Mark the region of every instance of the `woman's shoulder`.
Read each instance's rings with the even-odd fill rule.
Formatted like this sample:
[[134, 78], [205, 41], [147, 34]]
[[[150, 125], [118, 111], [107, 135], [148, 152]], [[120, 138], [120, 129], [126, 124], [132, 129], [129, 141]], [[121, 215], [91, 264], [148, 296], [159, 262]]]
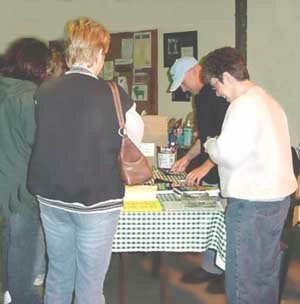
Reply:
[[36, 91], [37, 87], [37, 85], [31, 81], [16, 79], [15, 78], [1, 77], [0, 85], [1, 87], [1, 91], [6, 93], [9, 94], [13, 93], [12, 94], [17, 96], [22, 95], [25, 93], [32, 93], [32, 94]]

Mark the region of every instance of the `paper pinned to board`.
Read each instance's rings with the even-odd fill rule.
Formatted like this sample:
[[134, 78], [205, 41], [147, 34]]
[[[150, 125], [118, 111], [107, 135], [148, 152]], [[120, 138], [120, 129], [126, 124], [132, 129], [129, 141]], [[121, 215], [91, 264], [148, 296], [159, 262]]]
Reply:
[[124, 90], [127, 94], [129, 93], [127, 80], [126, 76], [120, 76], [116, 79], [118, 80], [118, 85], [120, 85]]
[[151, 68], [151, 32], [142, 32], [138, 33], [134, 33], [134, 46], [133, 50], [134, 64], [134, 68], [138, 69], [141, 68]]
[[[133, 54], [133, 39], [131, 38], [127, 38], [129, 39], [122, 39], [121, 42], [121, 57], [125, 59], [131, 58], [132, 60]], [[132, 64], [132, 61], [131, 62]]]

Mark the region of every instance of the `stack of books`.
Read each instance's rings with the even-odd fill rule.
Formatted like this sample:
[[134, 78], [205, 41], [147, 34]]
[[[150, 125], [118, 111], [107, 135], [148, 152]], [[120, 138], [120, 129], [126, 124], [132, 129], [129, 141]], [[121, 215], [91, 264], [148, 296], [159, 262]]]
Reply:
[[148, 185], [138, 185], [136, 186], [126, 186], [125, 191], [124, 204], [122, 210], [126, 212], [147, 212], [162, 211], [162, 207], [160, 202], [157, 198], [157, 185], [152, 186]]

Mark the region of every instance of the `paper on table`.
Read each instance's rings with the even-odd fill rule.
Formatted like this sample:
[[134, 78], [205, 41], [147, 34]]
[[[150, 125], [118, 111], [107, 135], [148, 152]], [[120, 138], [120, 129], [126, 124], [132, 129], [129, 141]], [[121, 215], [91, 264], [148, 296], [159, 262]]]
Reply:
[[164, 210], [169, 211], [175, 210], [196, 211], [224, 211], [224, 207], [220, 201], [211, 202], [199, 201], [185, 201], [187, 202], [177, 201], [173, 202], [169, 201], [163, 201], [162, 203]]
[[159, 201], [156, 197], [157, 191], [157, 186], [141, 185], [134, 186], [126, 186], [125, 193], [123, 211], [130, 212], [146, 212], [161, 211], [162, 209], [161, 205]]
[[162, 207], [158, 199], [151, 201], [138, 201], [134, 202], [128, 201], [124, 202], [124, 205], [122, 210], [126, 212], [151, 212], [162, 211]]
[[124, 202], [129, 201], [152, 201], [156, 200], [157, 189], [157, 185], [152, 186], [148, 185], [138, 185], [134, 186], [126, 186], [125, 191], [125, 193]]

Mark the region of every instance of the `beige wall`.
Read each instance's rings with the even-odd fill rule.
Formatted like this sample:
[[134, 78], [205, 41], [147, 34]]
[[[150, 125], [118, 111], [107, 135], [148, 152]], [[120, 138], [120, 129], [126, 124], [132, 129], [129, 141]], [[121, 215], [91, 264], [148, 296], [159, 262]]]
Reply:
[[300, 1], [296, 0], [270, 0], [266, 1], [256, 0], [248, 0], [248, 66], [253, 80], [262, 86], [272, 94], [281, 104], [287, 113], [292, 141], [293, 145], [298, 145], [300, 141], [300, 94], [298, 88], [300, 85], [300, 36], [299, 32], [300, 26]]
[[166, 92], [168, 87], [167, 69], [163, 67], [163, 33], [170, 32], [193, 30], [198, 30], [198, 43], [199, 57], [211, 50], [223, 45], [232, 45], [234, 41], [234, 0], [221, 1], [217, 0], [150, 0], [59, 0], [5, 0], [5, 9], [0, 11], [0, 52], [4, 49], [8, 42], [14, 38], [24, 35], [34, 35], [47, 40], [58, 38], [62, 34], [64, 25], [67, 19], [79, 16], [89, 16], [103, 23], [111, 32], [128, 31], [133, 31], [145, 29], [158, 29], [159, 69], [159, 113], [168, 116], [182, 117], [192, 110], [190, 103], [182, 102], [171, 102], [171, 94]]
[[[191, 109], [190, 103], [181, 102], [177, 103], [171, 102], [170, 93], [166, 92], [168, 86], [167, 69], [163, 68], [162, 43], [163, 33], [170, 32], [193, 30], [198, 30], [198, 40], [199, 58], [212, 49], [226, 45], [234, 45], [234, 30], [235, 0], [229, 0], [98, 0], [1, 0], [6, 3], [1, 5], [0, 18], [0, 52], [4, 50], [10, 40], [25, 35], [33, 35], [48, 40], [59, 38], [62, 34], [65, 21], [71, 18], [79, 16], [89, 16], [103, 23], [111, 32], [126, 31], [133, 31], [145, 29], [158, 29], [159, 37], [158, 47], [159, 51], [159, 114], [178, 117], [184, 117]], [[300, 119], [298, 101], [299, 72], [300, 64], [299, 58], [300, 50], [299, 30], [300, 26], [300, 1], [296, 0], [248, 0], [248, 66], [253, 80], [268, 90], [283, 106], [287, 112], [292, 138], [294, 145], [300, 141]]]

